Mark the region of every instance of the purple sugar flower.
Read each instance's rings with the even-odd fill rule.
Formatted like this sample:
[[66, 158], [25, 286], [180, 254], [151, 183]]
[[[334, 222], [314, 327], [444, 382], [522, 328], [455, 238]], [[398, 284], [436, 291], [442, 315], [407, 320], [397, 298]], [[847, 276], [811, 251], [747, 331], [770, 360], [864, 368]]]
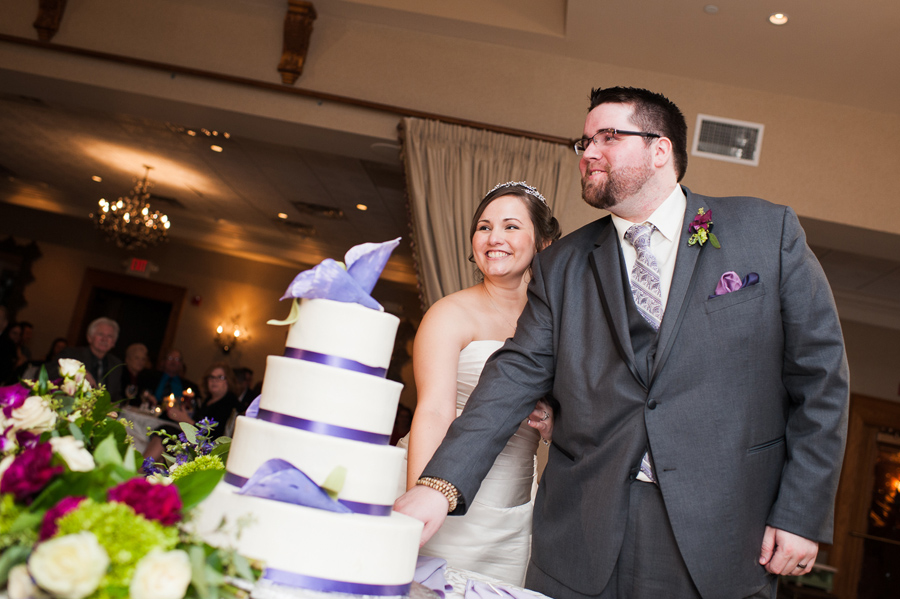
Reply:
[[25, 401], [31, 394], [30, 389], [20, 384], [16, 384], [4, 387], [0, 387], [0, 404], [3, 408], [3, 413], [7, 418], [11, 417], [12, 411], [23, 405]]

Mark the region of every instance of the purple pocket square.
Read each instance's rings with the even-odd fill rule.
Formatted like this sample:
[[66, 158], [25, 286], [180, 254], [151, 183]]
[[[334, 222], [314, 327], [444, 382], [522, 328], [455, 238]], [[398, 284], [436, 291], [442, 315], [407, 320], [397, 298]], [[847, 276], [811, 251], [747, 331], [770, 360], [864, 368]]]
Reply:
[[710, 295], [708, 299], [727, 294], [736, 291], [745, 287], [757, 284], [759, 281], [759, 274], [751, 272], [747, 274], [742, 280], [736, 272], [732, 271], [728, 271], [722, 275], [716, 287], [714, 294]]

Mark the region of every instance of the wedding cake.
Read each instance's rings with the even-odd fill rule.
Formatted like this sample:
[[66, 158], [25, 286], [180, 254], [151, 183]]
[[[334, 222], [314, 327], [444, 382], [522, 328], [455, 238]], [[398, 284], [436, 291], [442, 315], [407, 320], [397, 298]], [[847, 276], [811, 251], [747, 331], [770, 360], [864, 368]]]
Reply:
[[[261, 395], [245, 416], [237, 418], [224, 479], [199, 509], [196, 529], [211, 545], [230, 545], [244, 556], [265, 562], [264, 584], [292, 589], [386, 596], [407, 595], [414, 574], [422, 522], [391, 511], [404, 454], [401, 449], [388, 445], [402, 385], [384, 378], [390, 360], [399, 319], [389, 313], [354, 303], [324, 299], [322, 290], [299, 293], [307, 299], [295, 300], [284, 356], [269, 356]], [[321, 497], [295, 502], [296, 489], [307, 481]], [[334, 487], [336, 479], [339, 488], [335, 502], [317, 487]], [[349, 252], [347, 273], [354, 274]]]

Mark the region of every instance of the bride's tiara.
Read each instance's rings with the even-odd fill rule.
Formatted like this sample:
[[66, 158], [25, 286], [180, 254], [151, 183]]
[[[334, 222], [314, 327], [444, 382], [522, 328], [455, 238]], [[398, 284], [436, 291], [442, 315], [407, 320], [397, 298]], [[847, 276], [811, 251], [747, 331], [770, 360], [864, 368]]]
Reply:
[[524, 181], [511, 181], [504, 183], [498, 184], [485, 195], [488, 195], [499, 189], [506, 187], [517, 187], [522, 188], [523, 191], [537, 199], [545, 205], [548, 205], [546, 200], [542, 194], [534, 187], [529, 185]]

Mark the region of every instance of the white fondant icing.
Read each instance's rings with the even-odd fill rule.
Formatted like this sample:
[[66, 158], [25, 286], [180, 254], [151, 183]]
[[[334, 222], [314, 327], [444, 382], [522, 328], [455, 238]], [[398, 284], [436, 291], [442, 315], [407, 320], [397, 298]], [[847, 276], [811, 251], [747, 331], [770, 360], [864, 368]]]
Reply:
[[[193, 521], [194, 528], [211, 544], [236, 548], [241, 555], [265, 561], [266, 566], [314, 577], [358, 583], [392, 585], [410, 583], [413, 577], [419, 542], [423, 525], [420, 521], [398, 513], [386, 517], [335, 513], [259, 498], [234, 494], [235, 487], [222, 483], [207, 500], [196, 509], [198, 513]], [[236, 525], [239, 518], [251, 519], [252, 523], [242, 528], [239, 539], [235, 539]], [[227, 521], [225, 530], [217, 530], [223, 518]]]
[[321, 486], [336, 467], [343, 466], [347, 471], [345, 483], [339, 495], [340, 499], [376, 505], [392, 505], [396, 495], [397, 483], [402, 465], [403, 450], [389, 445], [377, 445], [322, 435], [245, 417], [238, 417], [226, 466], [229, 472], [249, 479], [263, 463], [270, 459], [279, 458], [287, 461], [310, 477], [315, 483]]
[[394, 381], [305, 361], [277, 356], [268, 356], [260, 407], [283, 414], [305, 419], [389, 436], [392, 431], [402, 385]]
[[392, 354], [394, 341], [399, 323], [398, 317], [354, 304], [321, 299], [311, 300], [305, 299], [301, 301], [299, 319], [290, 326], [286, 346], [349, 359], [372, 367], [387, 368]]

